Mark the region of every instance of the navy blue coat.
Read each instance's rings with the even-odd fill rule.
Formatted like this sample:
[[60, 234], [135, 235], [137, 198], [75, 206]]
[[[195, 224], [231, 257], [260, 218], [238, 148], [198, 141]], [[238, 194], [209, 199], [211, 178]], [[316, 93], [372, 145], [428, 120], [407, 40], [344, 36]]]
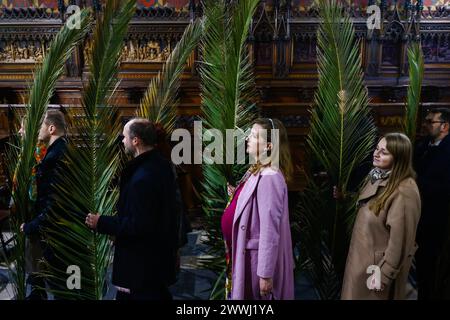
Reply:
[[36, 177], [37, 195], [34, 210], [34, 218], [29, 222], [24, 225], [24, 232], [26, 235], [37, 234], [47, 225], [46, 220], [52, 205], [54, 202], [54, 195], [55, 191], [54, 186], [58, 177], [58, 172], [64, 169], [63, 157], [67, 149], [67, 142], [64, 137], [60, 137], [49, 146], [45, 156], [36, 168]]
[[415, 162], [415, 167], [417, 174], [417, 183], [421, 194], [422, 206], [422, 211], [417, 233], [417, 242], [423, 249], [435, 251], [435, 255], [439, 254], [446, 239], [449, 235], [450, 195], [450, 135], [447, 135], [438, 146], [429, 146], [430, 139], [426, 139], [416, 147]]
[[142, 154], [131, 161], [122, 173], [120, 184], [120, 195], [117, 207], [117, 215], [112, 217], [100, 216], [97, 226], [97, 232], [115, 236], [115, 247], [112, 284], [139, 292], [169, 285], [175, 281], [175, 274], [176, 256], [178, 240], [176, 198], [176, 188], [175, 179], [171, 164], [156, 149]]

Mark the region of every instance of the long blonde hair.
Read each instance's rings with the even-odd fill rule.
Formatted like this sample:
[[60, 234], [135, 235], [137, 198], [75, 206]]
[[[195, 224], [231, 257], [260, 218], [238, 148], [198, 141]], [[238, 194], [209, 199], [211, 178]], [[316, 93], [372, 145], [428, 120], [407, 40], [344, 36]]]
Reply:
[[398, 187], [401, 182], [408, 178], [412, 178], [415, 179], [416, 175], [412, 165], [412, 145], [410, 140], [404, 133], [389, 133], [380, 139], [386, 138], [386, 147], [393, 157], [393, 163], [389, 177], [388, 183], [383, 191], [370, 206], [370, 208], [378, 217], [378, 215], [385, 205], [387, 200]]
[[[293, 173], [293, 167], [289, 144], [289, 142], [286, 128], [280, 120], [273, 118], [259, 118], [253, 123], [260, 125], [263, 129], [267, 130], [267, 142], [273, 144], [272, 152], [279, 152], [278, 156], [279, 166], [280, 170], [284, 176], [285, 180], [288, 182], [292, 179]], [[272, 129], [278, 130], [279, 142], [279, 146], [275, 145], [272, 141]], [[249, 170], [255, 173], [261, 169], [261, 165], [258, 163]]]

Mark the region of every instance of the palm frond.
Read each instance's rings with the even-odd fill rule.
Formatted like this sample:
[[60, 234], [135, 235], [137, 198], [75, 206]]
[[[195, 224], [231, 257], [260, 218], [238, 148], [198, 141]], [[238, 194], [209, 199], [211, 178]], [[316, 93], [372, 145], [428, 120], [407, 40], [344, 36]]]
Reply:
[[420, 42], [414, 42], [408, 50], [409, 76], [410, 83], [408, 88], [407, 97], [407, 102], [405, 108], [404, 127], [404, 131], [414, 145], [416, 137], [417, 117], [419, 109], [421, 95], [421, 91], [424, 71], [424, 60]]
[[[49, 245], [54, 252], [57, 263], [48, 264], [48, 277], [53, 280], [55, 287], [60, 289], [54, 292], [64, 299], [79, 299], [102, 300], [107, 283], [107, 269], [109, 265], [111, 252], [111, 243], [107, 236], [98, 234], [87, 228], [84, 223], [87, 213], [97, 213], [108, 216], [113, 215], [118, 197], [118, 192], [113, 183], [119, 168], [120, 152], [117, 140], [120, 130], [120, 120], [116, 115], [116, 109], [113, 105], [113, 96], [118, 83], [117, 76], [120, 64], [119, 57], [130, 21], [135, 11], [135, 0], [112, 0], [107, 2], [103, 15], [98, 21], [93, 37], [94, 41], [91, 62], [89, 66], [90, 77], [87, 85], [84, 89], [82, 101], [83, 114], [73, 116], [74, 135], [68, 146], [65, 170], [60, 174], [55, 199], [56, 204], [49, 218], [49, 226], [46, 230]], [[81, 273], [81, 290], [66, 290], [66, 268], [71, 265], [79, 266]]]
[[[227, 129], [240, 130], [245, 131], [251, 124], [256, 115], [254, 103], [256, 96], [253, 71], [246, 45], [250, 25], [259, 0], [236, 1], [231, 4], [226, 1], [207, 0], [204, 4], [204, 30], [201, 45], [203, 60], [200, 71], [201, 79], [201, 91], [203, 116], [201, 120], [205, 129], [218, 129], [225, 138]], [[225, 266], [223, 238], [220, 226], [220, 218], [226, 205], [227, 198], [226, 187], [227, 182], [234, 185], [246, 170], [246, 165], [214, 164], [202, 166], [204, 179], [202, 197], [208, 232], [207, 243], [210, 248], [210, 255], [215, 258], [203, 262], [208, 268], [220, 274]], [[245, 141], [239, 138], [236, 142], [238, 149]], [[217, 297], [218, 293], [212, 292], [210, 297]], [[221, 150], [223, 155], [232, 150]]]
[[224, 291], [225, 284], [226, 272], [226, 268], [223, 268], [223, 270], [219, 275], [210, 293], [210, 300], [222, 300], [225, 295], [225, 289]]
[[184, 69], [185, 64], [188, 58], [192, 53], [199, 41], [203, 30], [201, 20], [198, 20], [188, 25], [181, 39], [177, 44], [164, 65], [162, 70], [158, 74], [150, 83], [139, 106], [138, 115], [141, 117], [147, 118], [153, 122], [162, 124], [166, 132], [170, 134], [174, 129], [176, 117], [176, 106], [178, 103], [178, 96], [177, 92], [180, 86], [180, 78]]
[[[318, 4], [321, 21], [317, 35], [317, 46], [319, 81], [315, 97], [315, 106], [311, 112], [311, 127], [307, 140], [311, 161], [318, 163], [328, 175], [327, 192], [315, 194], [316, 200], [323, 204], [331, 204], [320, 208], [315, 208], [315, 201], [305, 201], [301, 214], [309, 221], [304, 230], [302, 238], [304, 248], [310, 248], [306, 256], [304, 255], [301, 262], [309, 261], [310, 269], [314, 283], [322, 298], [337, 298], [344, 270], [349, 240], [349, 232], [355, 211], [355, 200], [352, 196], [344, 201], [332, 201], [331, 187], [335, 185], [346, 194], [351, 176], [371, 153], [375, 138], [375, 126], [370, 115], [367, 90], [363, 83], [363, 75], [358, 44], [350, 17], [346, 13], [343, 17], [343, 10], [336, 0], [319, 0]], [[318, 190], [311, 180], [306, 190]]]
[[[18, 229], [23, 222], [29, 221], [32, 217], [31, 203], [29, 197], [30, 180], [32, 168], [35, 164], [34, 154], [39, 130], [47, 109], [48, 104], [54, 92], [57, 81], [64, 71], [65, 62], [69, 58], [78, 42], [82, 40], [90, 27], [91, 22], [88, 10], [83, 10], [71, 16], [53, 40], [47, 53], [44, 58], [42, 65], [40, 65], [35, 73], [34, 80], [29, 92], [25, 115], [25, 137], [19, 141], [20, 152], [12, 151], [9, 161], [10, 172], [13, 172], [13, 194], [14, 208], [11, 221], [13, 231], [17, 236], [14, 258], [15, 266], [12, 273], [15, 295], [17, 299], [24, 299], [26, 294], [25, 275], [25, 262], [24, 258], [25, 242], [24, 235]], [[73, 25], [73, 19], [80, 19], [80, 29], [68, 27]]]

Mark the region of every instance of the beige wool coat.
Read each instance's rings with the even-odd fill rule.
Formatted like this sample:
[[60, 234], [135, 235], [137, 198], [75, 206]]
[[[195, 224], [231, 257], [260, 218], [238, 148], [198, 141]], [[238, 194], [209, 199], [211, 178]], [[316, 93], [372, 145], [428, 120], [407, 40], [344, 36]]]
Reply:
[[[417, 225], [419, 220], [421, 209], [420, 195], [414, 179], [408, 178], [401, 182], [399, 186], [388, 199], [384, 207], [377, 216], [369, 208], [378, 195], [379, 196], [389, 180], [379, 180], [372, 184], [369, 180], [364, 186], [359, 196], [358, 201], [359, 208], [354, 226], [345, 269], [341, 299], [347, 300], [352, 299], [362, 300], [371, 299], [375, 300], [406, 299], [406, 286], [409, 272], [414, 254], [417, 248], [415, 241]], [[380, 292], [370, 291], [367, 285], [367, 280], [370, 276], [366, 269], [371, 265], [376, 265], [380, 267], [381, 273], [381, 283], [386, 287]]]

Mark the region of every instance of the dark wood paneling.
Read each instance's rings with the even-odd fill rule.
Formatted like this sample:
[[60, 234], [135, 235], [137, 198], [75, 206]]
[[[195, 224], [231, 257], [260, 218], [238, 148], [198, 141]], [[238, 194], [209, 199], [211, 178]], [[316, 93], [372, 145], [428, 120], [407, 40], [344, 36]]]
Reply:
[[[348, 12], [352, 15], [360, 48], [366, 84], [369, 90], [374, 115], [381, 132], [398, 130], [408, 83], [406, 50], [410, 42], [421, 39], [425, 57], [426, 71], [422, 96], [423, 109], [450, 105], [450, 54], [449, 50], [450, 20], [447, 9], [433, 7], [435, 2], [428, 2], [423, 6], [404, 7], [404, 1], [399, 1], [396, 9], [386, 2], [386, 6], [382, 6], [382, 29], [369, 32], [366, 27], [365, 2], [354, 2]], [[263, 115], [280, 118], [288, 129], [293, 156], [298, 168], [295, 181], [290, 187], [295, 190], [302, 186], [302, 167], [305, 163], [304, 145], [309, 125], [309, 109], [312, 103], [317, 80], [316, 53], [317, 11], [310, 5], [311, 1], [296, 0], [282, 6], [280, 1], [262, 1], [255, 15], [248, 42], [249, 52], [254, 63], [257, 89], [260, 94], [258, 104]], [[121, 83], [117, 94], [121, 113], [125, 117], [132, 116], [150, 80], [160, 71], [165, 59], [181, 36], [185, 27], [191, 19], [201, 15], [201, 8], [196, 0], [168, 1], [176, 6], [183, 1], [184, 10], [175, 10], [163, 7], [156, 9], [138, 9], [129, 29], [120, 73]], [[8, 136], [10, 131], [9, 105], [21, 104], [28, 85], [33, 79], [33, 69], [39, 61], [41, 52], [46, 50], [51, 40], [60, 28], [65, 17], [55, 12], [1, 10], [0, 19], [0, 138]], [[73, 106], [80, 104], [82, 86], [88, 74], [85, 57], [89, 51], [89, 36], [84, 43], [67, 63], [66, 74], [59, 82], [52, 103]], [[200, 105], [197, 51], [189, 60], [182, 78], [178, 126], [190, 128], [201, 112]], [[201, 178], [201, 168], [197, 166], [185, 166], [185, 185]], [[100, 1], [75, 1], [79, 4], [92, 4]], [[190, 209], [199, 204], [197, 200], [190, 200]], [[187, 198], [193, 197], [194, 191], [189, 189]]]

